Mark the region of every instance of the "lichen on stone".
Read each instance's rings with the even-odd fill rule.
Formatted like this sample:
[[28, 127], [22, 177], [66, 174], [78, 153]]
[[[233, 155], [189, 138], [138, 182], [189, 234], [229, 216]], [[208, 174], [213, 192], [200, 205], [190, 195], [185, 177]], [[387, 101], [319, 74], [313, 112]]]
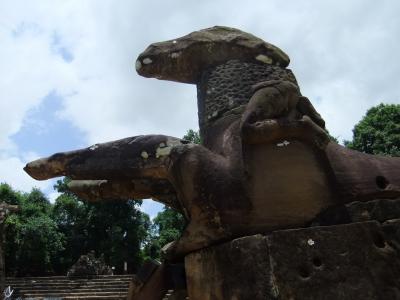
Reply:
[[147, 159], [149, 156], [147, 152], [146, 151], [142, 151], [141, 153], [141, 157], [145, 159]]
[[256, 56], [256, 60], [260, 61], [267, 64], [272, 64], [272, 62], [273, 62], [271, 58], [265, 55], [259, 54], [261, 55]]

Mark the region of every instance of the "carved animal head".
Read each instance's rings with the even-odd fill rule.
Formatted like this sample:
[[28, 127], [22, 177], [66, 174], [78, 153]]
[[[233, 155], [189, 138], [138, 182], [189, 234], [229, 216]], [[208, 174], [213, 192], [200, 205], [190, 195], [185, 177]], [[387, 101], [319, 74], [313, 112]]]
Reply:
[[136, 62], [136, 70], [141, 76], [186, 83], [197, 83], [202, 72], [213, 66], [218, 65], [230, 60], [253, 61], [285, 67], [289, 64], [289, 57], [281, 50], [277, 47], [262, 40], [252, 35], [236, 29], [222, 26], [217, 26], [194, 32], [177, 39], [151, 44], [138, 58]]

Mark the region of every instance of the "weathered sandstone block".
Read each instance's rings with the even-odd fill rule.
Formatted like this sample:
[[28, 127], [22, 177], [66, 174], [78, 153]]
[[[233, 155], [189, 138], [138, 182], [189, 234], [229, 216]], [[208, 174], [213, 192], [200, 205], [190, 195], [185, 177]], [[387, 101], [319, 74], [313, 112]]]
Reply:
[[191, 300], [262, 299], [330, 300], [359, 299], [400, 299], [400, 279], [399, 248], [390, 240], [377, 222], [365, 222], [351, 224], [276, 231], [267, 235], [258, 235], [241, 238], [216, 246], [198, 251], [187, 256], [185, 261], [188, 285], [188, 293]]

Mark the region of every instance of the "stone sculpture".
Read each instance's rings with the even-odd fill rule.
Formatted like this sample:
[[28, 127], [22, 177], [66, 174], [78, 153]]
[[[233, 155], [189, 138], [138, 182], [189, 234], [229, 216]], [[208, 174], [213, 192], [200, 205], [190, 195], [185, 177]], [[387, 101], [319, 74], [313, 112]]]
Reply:
[[66, 275], [70, 278], [79, 277], [84, 277], [88, 278], [93, 277], [100, 275], [113, 275], [112, 268], [105, 264], [103, 255], [97, 258], [94, 251], [91, 251], [85, 255], [81, 255], [75, 263], [69, 270]]
[[176, 260], [192, 252], [222, 241], [280, 229], [305, 227], [329, 209], [355, 201], [400, 197], [400, 158], [372, 156], [345, 148], [330, 140], [323, 120], [306, 97], [302, 96], [294, 75], [288, 67], [289, 58], [282, 50], [252, 35], [236, 29], [218, 26], [195, 32], [178, 39], [150, 45], [136, 60], [136, 70], [142, 76], [193, 84], [197, 85], [200, 133], [204, 144], [196, 145], [182, 139], [160, 135], [137, 136], [69, 152], [62, 152], [30, 163], [24, 168], [32, 177], [41, 180], [59, 176], [68, 176], [73, 179], [69, 187], [80, 196], [92, 200], [111, 197], [128, 198], [153, 198], [182, 212], [189, 222], [181, 238], [166, 249], [168, 259]]

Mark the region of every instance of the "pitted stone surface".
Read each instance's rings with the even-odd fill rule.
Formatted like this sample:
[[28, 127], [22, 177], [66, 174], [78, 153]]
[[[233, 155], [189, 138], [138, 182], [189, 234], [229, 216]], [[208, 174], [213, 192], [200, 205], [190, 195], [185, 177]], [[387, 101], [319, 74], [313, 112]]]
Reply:
[[366, 202], [357, 201], [342, 205], [330, 208], [322, 213], [312, 222], [312, 226], [328, 225], [332, 225], [370, 221], [377, 221], [381, 223], [390, 220], [400, 218], [400, 197], [395, 199], [377, 199]]
[[230, 60], [250, 61], [287, 67], [289, 63], [289, 58], [282, 50], [275, 46], [266, 42], [255, 36], [237, 29], [221, 26], [213, 27], [193, 32], [180, 38], [163, 42], [151, 44], [138, 58], [136, 64], [136, 70], [142, 76], [187, 83], [198, 83], [198, 80], [202, 73], [210, 67], [220, 65]]
[[251, 62], [244, 62], [236, 60], [232, 60], [208, 71], [204, 72], [198, 85], [198, 103], [200, 128], [208, 125], [220, 117], [225, 113], [242, 105], [247, 104], [252, 95], [252, 86], [257, 83], [268, 80], [284, 80], [292, 82], [297, 85], [297, 82], [291, 70], [268, 64], [259, 64]]
[[185, 259], [187, 274], [189, 299], [194, 300], [223, 300], [227, 299], [248, 300], [273, 300], [353, 300], [364, 299], [373, 300], [400, 299], [400, 272], [399, 249], [393, 246], [389, 236], [377, 222], [363, 222], [351, 224], [275, 231], [265, 236], [259, 235], [244, 237], [188, 254]]

